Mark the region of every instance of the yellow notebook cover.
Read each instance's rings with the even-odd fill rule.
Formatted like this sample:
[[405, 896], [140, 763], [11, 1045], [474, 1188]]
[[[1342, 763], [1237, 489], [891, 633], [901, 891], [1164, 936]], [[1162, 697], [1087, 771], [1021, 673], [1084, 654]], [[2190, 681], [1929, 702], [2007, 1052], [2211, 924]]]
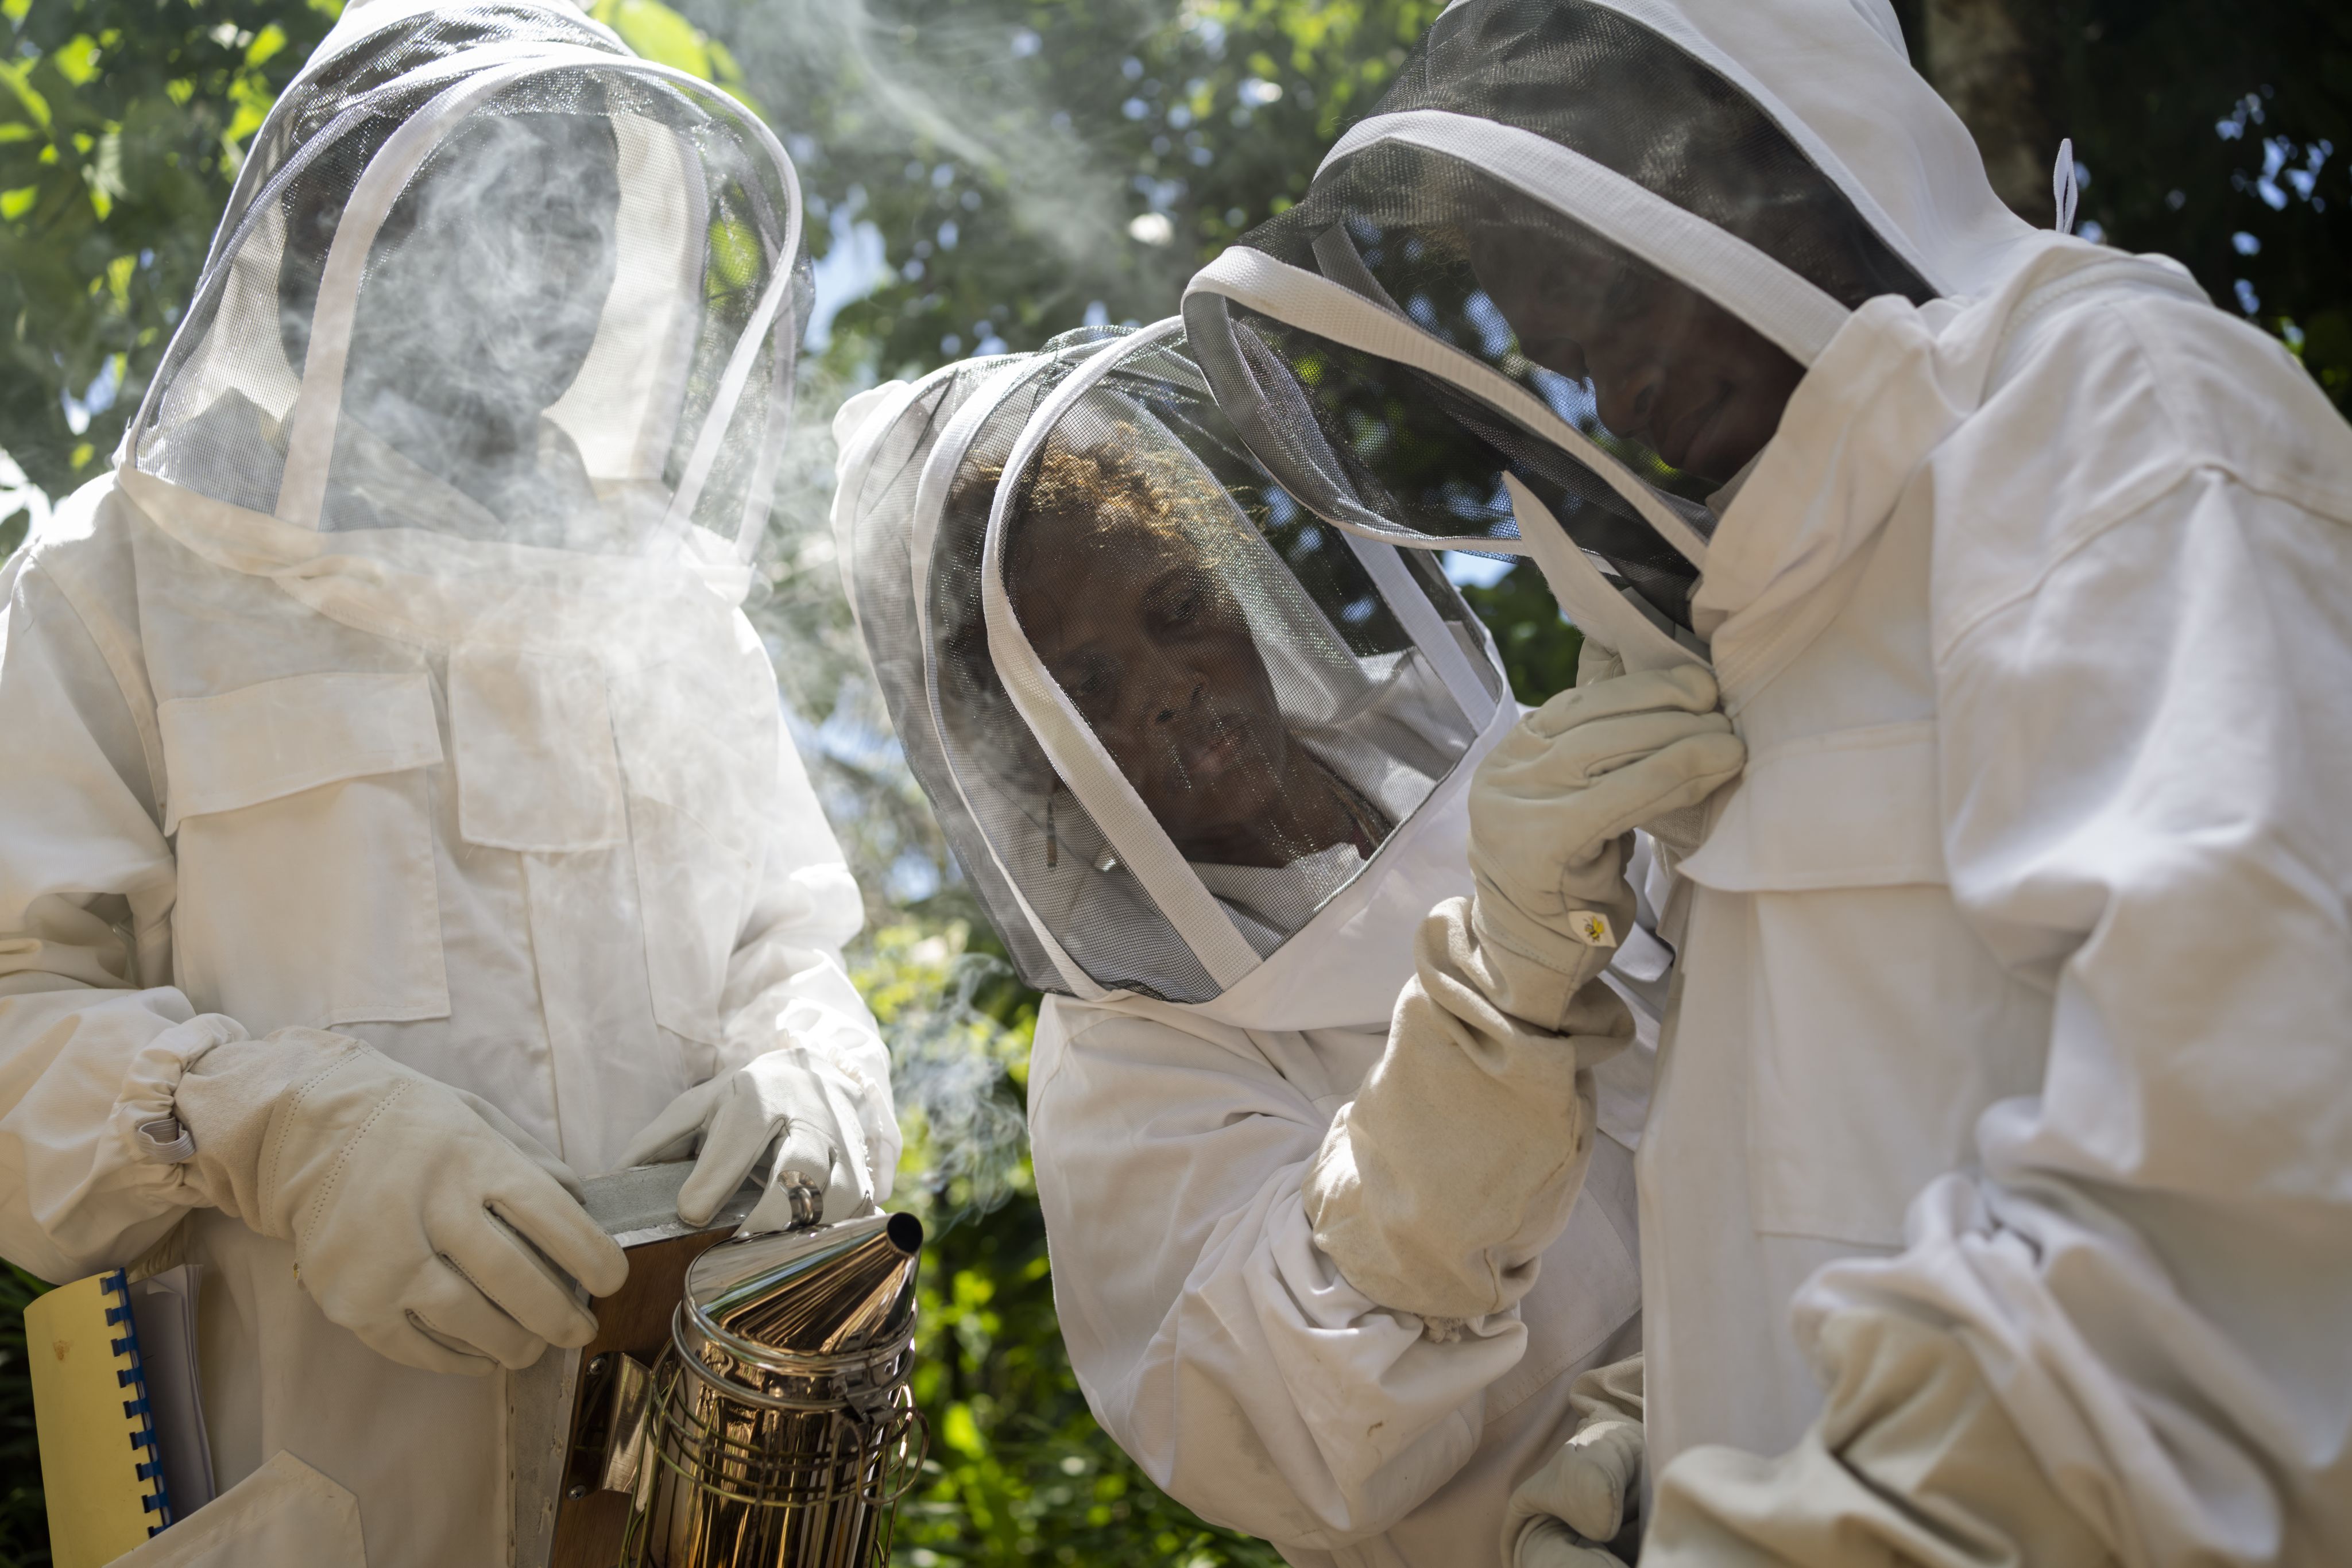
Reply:
[[122, 1271], [113, 1270], [61, 1287], [35, 1299], [24, 1312], [39, 1448], [55, 1568], [100, 1568], [142, 1543], [169, 1521]]

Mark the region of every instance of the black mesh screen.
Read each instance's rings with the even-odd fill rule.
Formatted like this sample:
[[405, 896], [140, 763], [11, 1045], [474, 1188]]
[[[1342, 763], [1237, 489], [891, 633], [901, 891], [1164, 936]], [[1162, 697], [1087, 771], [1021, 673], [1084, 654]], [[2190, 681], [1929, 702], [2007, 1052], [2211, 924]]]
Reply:
[[[1606, 480], [1565, 439], [1540, 434], [1444, 373], [1429, 373], [1345, 347], [1301, 326], [1311, 303], [1259, 313], [1195, 292], [1185, 313], [1205, 368], [1253, 448], [1310, 505], [1328, 516], [1475, 547], [1516, 535], [1501, 475], [1521, 478], [1606, 572], [1685, 627], [1696, 570], [1622, 491], [1645, 492], [1704, 539], [1715, 524], [1705, 502], [1768, 442], [1803, 369], [1764, 333], [1665, 268], [1645, 262], [1518, 183], [1527, 169], [1481, 166], [1465, 155], [1390, 140], [1367, 145], [1320, 173], [1302, 202], [1246, 235], [1240, 244], [1342, 287], [1492, 370], [1597, 447], [1620, 483]], [[1754, 246], [1849, 308], [1885, 292], [1925, 302], [1933, 293], [1783, 130], [1738, 88], [1648, 27], [1588, 0], [1471, 0], [1436, 22], [1370, 116], [1429, 110], [1506, 124], [1570, 149]]]
[[283, 94], [257, 135], [238, 183], [240, 195], [225, 216], [221, 231], [225, 236], [242, 217], [245, 203], [289, 157], [357, 100], [417, 68], [484, 45], [520, 40], [558, 43], [619, 54], [610, 38], [585, 20], [551, 8], [492, 5], [433, 11], [404, 17], [345, 47]]
[[[1500, 476], [1512, 473], [1543, 501], [1575, 543], [1665, 615], [1686, 626], [1696, 570], [1610, 486], [1557, 445], [1438, 379], [1252, 311], [1197, 300], [1192, 316], [1227, 320], [1234, 350], [1221, 365], [1200, 331], [1202, 357], [1236, 386], [1247, 376], [1247, 390], [1227, 396], [1228, 407], [1259, 413], [1249, 430], [1250, 445], [1314, 509], [1335, 519], [1403, 531], [1471, 550], [1509, 545], [1519, 530]], [[1712, 522], [1704, 509], [1689, 507], [1683, 513], [1703, 534]]]
[[[1615, 11], [1580, 0], [1473, 0], [1443, 16], [1412, 51], [1372, 115], [1433, 110], [1482, 117], [1534, 132], [1586, 156], [1755, 246], [1850, 308], [1890, 292], [1924, 304], [1935, 292], [1866, 223], [1840, 189], [1761, 109], [1740, 89], [1659, 35]], [[1310, 268], [1313, 239], [1338, 214], [1309, 201], [1245, 235], [1240, 242]], [[1412, 183], [1366, 180], [1355, 194], [1388, 188], [1411, 202]]]

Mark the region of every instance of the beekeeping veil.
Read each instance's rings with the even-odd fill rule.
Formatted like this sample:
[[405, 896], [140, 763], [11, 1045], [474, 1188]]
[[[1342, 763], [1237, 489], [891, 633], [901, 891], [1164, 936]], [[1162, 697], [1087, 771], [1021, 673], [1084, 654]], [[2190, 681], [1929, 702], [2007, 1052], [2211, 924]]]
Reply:
[[806, 297], [797, 176], [771, 131], [710, 85], [632, 56], [612, 34], [572, 10], [525, 4], [425, 6], [384, 1], [352, 10], [273, 109], [241, 173], [198, 287], [125, 444], [125, 486], [152, 511], [197, 512], [270, 558], [363, 553], [443, 576], [578, 574], [611, 580], [685, 569], [739, 598], [766, 517]]
[[1219, 402], [1271, 474], [1321, 516], [1373, 538], [1531, 556], [1572, 618], [1637, 667], [1702, 657], [1688, 606], [1716, 523], [1797, 382], [1859, 304], [1889, 293], [1920, 304], [1984, 286], [2032, 235], [1994, 200], [1963, 129], [1900, 57], [1900, 35], [1879, 0], [1464, 0], [1440, 16], [1376, 109], [1340, 137], [1300, 203], [1247, 235], [1193, 280], [1183, 310], [1195, 351]]
[[1334, 530], [1268, 476], [1217, 408], [1174, 320], [1034, 356], [971, 362], [881, 396], [850, 420], [835, 511], [845, 574], [895, 727], [964, 870], [1030, 983], [1087, 998], [1125, 993], [1199, 1006], [1226, 1022], [1276, 1029], [1379, 1021], [1410, 966], [1410, 935], [1434, 901], [1467, 890], [1459, 795], [1474, 760], [1515, 716], [1489, 640], [1429, 557]]

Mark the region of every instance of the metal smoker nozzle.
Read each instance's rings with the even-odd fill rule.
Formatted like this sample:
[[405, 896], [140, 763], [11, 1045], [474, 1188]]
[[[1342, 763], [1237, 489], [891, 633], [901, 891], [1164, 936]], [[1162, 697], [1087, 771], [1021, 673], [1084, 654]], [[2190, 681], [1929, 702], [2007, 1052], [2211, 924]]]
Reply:
[[913, 1215], [899, 1213], [802, 1229], [731, 1239], [707, 1250], [688, 1270], [684, 1302], [691, 1325], [719, 1347], [768, 1364], [767, 1352], [782, 1352], [795, 1358], [854, 1354], [896, 1344], [910, 1330], [923, 1227]]
[[880, 1568], [887, 1563], [896, 1501], [920, 1472], [925, 1428], [909, 1396], [921, 1225], [912, 1215], [895, 1214], [722, 1241], [689, 1265], [668, 1348], [649, 1375], [638, 1373], [643, 1402], [637, 1438], [616, 1447], [613, 1478], [634, 1493], [623, 1560], [635, 1568]]

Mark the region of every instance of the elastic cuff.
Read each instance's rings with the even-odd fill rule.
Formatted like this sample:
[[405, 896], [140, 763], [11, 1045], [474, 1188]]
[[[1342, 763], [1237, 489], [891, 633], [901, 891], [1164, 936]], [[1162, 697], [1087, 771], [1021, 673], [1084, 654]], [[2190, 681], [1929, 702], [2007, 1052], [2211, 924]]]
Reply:
[[177, 1166], [193, 1157], [196, 1151], [194, 1138], [178, 1121], [175, 1098], [179, 1083], [187, 1071], [216, 1046], [249, 1039], [242, 1025], [223, 1015], [206, 1013], [160, 1032], [134, 1057], [126, 1074], [123, 1089], [111, 1113], [110, 1123], [135, 1163]]
[[138, 1124], [133, 1134], [142, 1157], [152, 1163], [180, 1164], [194, 1156], [195, 1145], [193, 1136], [174, 1116]]

